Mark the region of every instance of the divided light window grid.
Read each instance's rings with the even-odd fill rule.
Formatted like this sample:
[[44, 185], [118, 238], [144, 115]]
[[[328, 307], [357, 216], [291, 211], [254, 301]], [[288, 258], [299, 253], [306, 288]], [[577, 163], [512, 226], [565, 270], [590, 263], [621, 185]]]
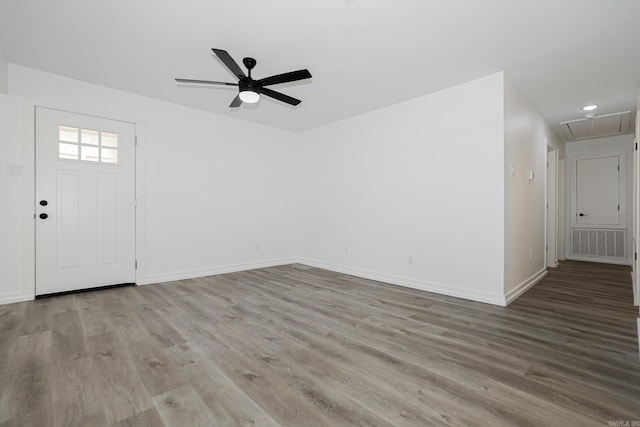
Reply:
[[59, 159], [82, 161], [112, 164], [118, 164], [118, 135], [115, 133], [96, 130], [85, 129], [60, 125], [58, 131], [58, 142], [59, 146], [58, 155]]

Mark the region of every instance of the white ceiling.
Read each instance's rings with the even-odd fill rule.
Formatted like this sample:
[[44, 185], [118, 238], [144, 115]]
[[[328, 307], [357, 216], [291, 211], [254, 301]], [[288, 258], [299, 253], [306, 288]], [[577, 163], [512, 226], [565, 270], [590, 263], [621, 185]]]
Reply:
[[[0, 5], [0, 48], [9, 62], [271, 126], [300, 131], [397, 103], [503, 70], [551, 124], [581, 117], [580, 107], [589, 103], [601, 104], [598, 115], [634, 109], [640, 78], [640, 0], [394, 0], [191, 0], [171, 1], [145, 0], [1, 0]], [[304, 101], [296, 108], [263, 97], [257, 106], [244, 105], [235, 111], [228, 108], [236, 88], [180, 86], [173, 81], [174, 77], [234, 81], [233, 77], [212, 54], [211, 47], [227, 50], [240, 64], [243, 56], [253, 56], [259, 61], [252, 75], [257, 78], [308, 67], [314, 77], [309, 80], [272, 87]]]

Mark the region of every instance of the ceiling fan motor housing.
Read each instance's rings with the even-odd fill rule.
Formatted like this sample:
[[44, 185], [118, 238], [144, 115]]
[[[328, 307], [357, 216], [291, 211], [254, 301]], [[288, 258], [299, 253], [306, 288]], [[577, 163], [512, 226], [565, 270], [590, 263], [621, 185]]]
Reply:
[[258, 93], [260, 93], [261, 85], [256, 81], [250, 78], [243, 78], [239, 80], [239, 92], [250, 91]]

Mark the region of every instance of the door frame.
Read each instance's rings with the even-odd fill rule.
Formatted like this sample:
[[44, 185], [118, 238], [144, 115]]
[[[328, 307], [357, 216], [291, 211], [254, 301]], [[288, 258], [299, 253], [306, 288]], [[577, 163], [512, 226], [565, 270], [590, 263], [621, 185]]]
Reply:
[[136, 286], [144, 275], [145, 269], [145, 239], [146, 234], [144, 230], [145, 204], [144, 179], [145, 163], [144, 159], [145, 121], [139, 117], [129, 115], [118, 112], [107, 112], [89, 107], [72, 104], [68, 105], [61, 104], [56, 106], [39, 103], [34, 103], [25, 106], [25, 122], [30, 121], [33, 125], [29, 132], [24, 137], [30, 139], [29, 150], [29, 155], [33, 160], [33, 168], [29, 178], [33, 184], [30, 193], [29, 204], [30, 216], [34, 220], [29, 228], [32, 244], [29, 250], [30, 260], [29, 278], [32, 298], [36, 296], [36, 238], [35, 233], [36, 223], [37, 197], [35, 189], [36, 177], [35, 157], [36, 153], [36, 110], [40, 108], [128, 123], [133, 124], [135, 137], [134, 144], [133, 178], [134, 192], [134, 255], [135, 261], [134, 280]]
[[566, 218], [566, 158], [559, 156], [557, 164], [557, 198], [558, 202], [557, 207], [557, 245], [558, 249], [557, 256], [558, 261], [566, 260], [565, 230], [567, 225]]
[[[630, 203], [632, 203], [628, 196], [627, 192], [628, 186], [632, 184], [627, 177], [627, 152], [623, 150], [609, 151], [602, 150], [591, 153], [579, 154], [566, 159], [566, 185], [568, 190], [566, 212], [567, 217], [565, 233], [565, 245], [566, 259], [582, 261], [627, 265], [631, 265], [633, 257], [630, 252], [633, 246], [632, 239], [632, 225], [628, 216], [627, 211]], [[598, 227], [597, 225], [583, 224], [578, 224], [576, 220], [577, 208], [577, 161], [584, 160], [608, 157], [614, 156], [619, 157], [619, 164], [620, 168], [619, 175], [620, 209], [620, 224], [614, 226]], [[590, 229], [597, 229], [601, 228], [621, 230], [626, 230], [627, 234], [627, 240], [625, 248], [626, 257], [622, 259], [573, 255], [571, 247], [571, 232], [573, 228]]]
[[[632, 280], [635, 306], [640, 306], [640, 262], [638, 259], [638, 253], [640, 253], [640, 161], [640, 151], [637, 149], [640, 142], [640, 93], [639, 91], [638, 100], [639, 107], [636, 116], [636, 131], [634, 140], [633, 163], [633, 189], [632, 193], [633, 197], [632, 206], [633, 206], [632, 221], [633, 250], [632, 265]], [[638, 337], [640, 338], [640, 314], [639, 312], [638, 323]], [[640, 339], [639, 340], [639, 348], [640, 346]]]
[[545, 200], [546, 198], [546, 214], [545, 263], [545, 267], [556, 268], [558, 259], [558, 167], [559, 151], [554, 147], [547, 145], [547, 158]]

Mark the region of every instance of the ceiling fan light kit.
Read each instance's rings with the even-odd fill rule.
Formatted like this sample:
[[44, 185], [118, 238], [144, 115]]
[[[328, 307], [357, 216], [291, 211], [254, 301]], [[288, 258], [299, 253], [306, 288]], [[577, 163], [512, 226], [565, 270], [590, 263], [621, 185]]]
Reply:
[[181, 83], [188, 83], [216, 85], [238, 86], [239, 90], [238, 94], [235, 99], [231, 102], [230, 107], [234, 108], [240, 106], [243, 102], [248, 103], [255, 103], [259, 101], [261, 94], [278, 100], [294, 106], [300, 105], [301, 101], [297, 99], [265, 87], [265, 86], [296, 81], [311, 78], [311, 73], [306, 69], [289, 72], [272, 76], [257, 80], [252, 79], [251, 73], [257, 62], [254, 58], [247, 57], [243, 59], [243, 63], [249, 72], [246, 75], [233, 58], [224, 50], [214, 48], [213, 51], [216, 55], [235, 76], [239, 79], [238, 83], [222, 82], [204, 80], [186, 79], [176, 78], [175, 81]]
[[[239, 97], [243, 102], [250, 103], [255, 103], [259, 101], [260, 97], [259, 93], [259, 89], [255, 81], [250, 80], [250, 77], [246, 79], [240, 79], [239, 84]], [[249, 77], [251, 70], [249, 67]], [[253, 59], [251, 58], [244, 58], [247, 59]]]
[[259, 93], [251, 90], [245, 90], [239, 92], [239, 97], [242, 102], [249, 103], [256, 103], [259, 101], [260, 97]]

